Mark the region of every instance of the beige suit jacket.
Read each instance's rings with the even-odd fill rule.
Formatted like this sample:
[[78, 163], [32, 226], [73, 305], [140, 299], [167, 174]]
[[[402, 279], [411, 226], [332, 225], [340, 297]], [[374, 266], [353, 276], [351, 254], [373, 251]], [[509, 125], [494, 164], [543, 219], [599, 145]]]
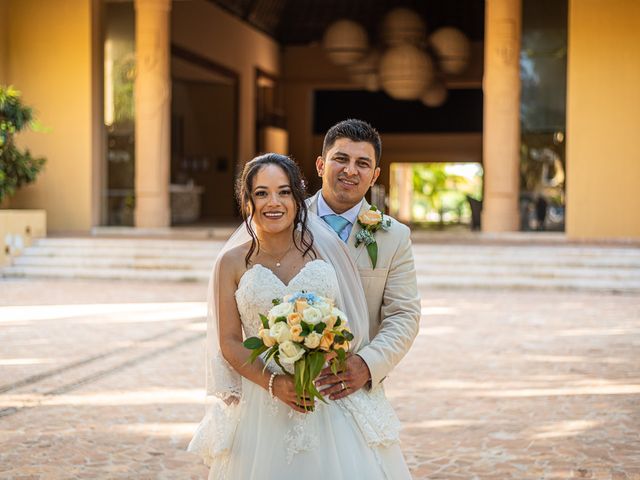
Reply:
[[[355, 235], [362, 228], [356, 223], [352, 228], [347, 243], [349, 251], [358, 268], [367, 301], [369, 313], [369, 329], [370, 343], [358, 352], [369, 368], [371, 375], [372, 387], [378, 385], [408, 352], [419, 330], [421, 307], [417, 286], [416, 274], [410, 239], [410, 228], [392, 218], [391, 227], [387, 231], [380, 229], [375, 235], [378, 246], [378, 255], [376, 268], [372, 269], [371, 261], [364, 245], [355, 248]], [[308, 201], [309, 210], [317, 214], [317, 200], [319, 191]], [[360, 212], [367, 211], [371, 207], [365, 200]]]

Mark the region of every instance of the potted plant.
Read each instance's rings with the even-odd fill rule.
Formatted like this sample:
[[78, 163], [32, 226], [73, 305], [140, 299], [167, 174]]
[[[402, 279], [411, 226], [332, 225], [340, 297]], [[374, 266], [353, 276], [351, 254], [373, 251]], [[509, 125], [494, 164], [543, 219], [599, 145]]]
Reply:
[[27, 148], [24, 152], [15, 145], [15, 135], [26, 128], [40, 130], [39, 126], [33, 117], [33, 113], [31, 108], [23, 105], [20, 98], [21, 93], [12, 86], [5, 87], [0, 85], [0, 206], [22, 186], [34, 182], [44, 165], [46, 159], [33, 157]]

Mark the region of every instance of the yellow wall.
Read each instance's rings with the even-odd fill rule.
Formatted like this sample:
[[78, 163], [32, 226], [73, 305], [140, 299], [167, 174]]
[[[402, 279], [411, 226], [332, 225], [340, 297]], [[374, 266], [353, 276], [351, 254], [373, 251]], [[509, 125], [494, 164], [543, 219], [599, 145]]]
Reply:
[[6, 63], [7, 51], [7, 43], [8, 39], [7, 30], [8, 1], [9, 0], [0, 0], [0, 85], [4, 85], [7, 81], [7, 67]]
[[92, 225], [91, 197], [92, 183], [92, 91], [91, 36], [92, 16], [90, 0], [9, 0], [7, 25], [9, 82], [22, 91], [24, 102], [35, 107], [38, 116], [44, 125], [51, 128], [50, 134], [29, 132], [19, 136], [20, 145], [29, 147], [33, 154], [47, 156], [45, 170], [34, 185], [22, 189], [12, 200], [10, 206], [16, 208], [46, 208], [48, 229], [69, 231], [88, 230]]
[[634, 0], [570, 0], [569, 13], [567, 129], [567, 216], [566, 231], [569, 238], [640, 238], [640, 197], [638, 190], [640, 183], [640, 149], [638, 145], [640, 128], [640, 1]]
[[191, 0], [193, 1], [173, 2], [171, 15], [172, 41], [180, 46], [211, 60], [239, 74], [240, 78], [239, 98], [240, 96], [238, 161], [242, 164], [255, 156], [255, 67], [277, 76], [280, 70], [280, 57], [279, 46], [274, 40], [216, 6], [212, 2], [203, 0]]

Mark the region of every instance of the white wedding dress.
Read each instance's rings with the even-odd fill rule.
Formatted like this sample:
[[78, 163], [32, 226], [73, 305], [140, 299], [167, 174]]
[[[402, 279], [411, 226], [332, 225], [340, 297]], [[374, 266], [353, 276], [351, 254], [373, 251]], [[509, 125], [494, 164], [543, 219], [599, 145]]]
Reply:
[[[400, 449], [398, 439], [399, 423], [380, 386], [371, 392], [361, 390], [341, 400], [324, 403], [316, 401], [316, 411], [306, 414], [297, 413], [278, 400], [271, 399], [266, 390], [242, 377], [242, 397], [236, 410], [234, 428], [226, 431], [216, 430], [216, 436], [226, 435], [224, 453], [212, 460], [209, 479], [246, 480], [301, 480], [328, 479], [399, 480], [411, 478]], [[286, 286], [270, 269], [258, 264], [244, 273], [235, 294], [244, 332], [247, 337], [257, 335], [260, 327], [259, 313], [267, 313], [272, 306], [272, 299], [302, 290], [337, 299], [338, 282], [333, 267], [322, 260], [313, 260], [305, 265]], [[204, 434], [200, 439], [197, 432], [190, 449], [197, 450], [198, 444], [209, 441]], [[280, 371], [276, 365], [269, 365], [271, 371]]]

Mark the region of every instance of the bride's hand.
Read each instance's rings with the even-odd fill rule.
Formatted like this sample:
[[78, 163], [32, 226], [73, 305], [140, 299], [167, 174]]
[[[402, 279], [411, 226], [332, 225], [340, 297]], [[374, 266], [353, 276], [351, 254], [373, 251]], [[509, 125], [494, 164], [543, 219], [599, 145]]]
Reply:
[[[295, 389], [295, 386], [291, 377], [287, 375], [277, 375], [274, 379], [272, 390], [274, 396], [294, 410], [303, 413], [309, 413], [303, 407], [298, 404], [298, 400]], [[307, 405], [311, 405], [310, 400]]]

